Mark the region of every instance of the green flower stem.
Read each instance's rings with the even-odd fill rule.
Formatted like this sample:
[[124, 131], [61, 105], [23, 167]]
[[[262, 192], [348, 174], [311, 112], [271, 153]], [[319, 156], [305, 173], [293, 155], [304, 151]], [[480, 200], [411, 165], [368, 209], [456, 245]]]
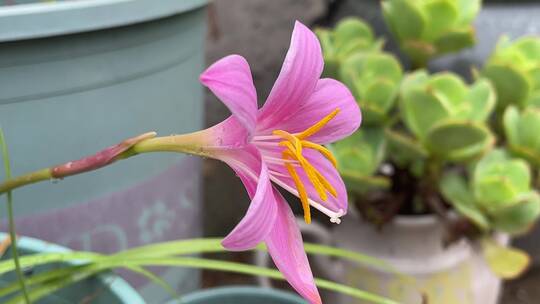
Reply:
[[52, 172], [51, 168], [43, 169], [11, 179], [7, 179], [2, 183], [0, 185], [0, 194], [2, 194], [25, 185], [36, 183], [42, 181], [53, 179]]
[[[24, 276], [22, 272], [19, 260], [18, 250], [17, 245], [17, 238], [16, 234], [14, 218], [13, 205], [12, 193], [9, 189], [7, 192], [7, 207], [9, 227], [9, 233], [11, 240], [11, 247], [13, 259], [15, 266], [15, 270], [19, 286], [22, 292], [25, 303], [30, 304], [31, 303], [26, 287], [24, 280]], [[5, 142], [4, 135], [2, 129], [0, 129], [0, 141], [1, 151], [3, 156], [5, 172], [6, 179], [9, 179], [11, 175], [9, 156], [7, 146]]]
[[[203, 129], [202, 131], [181, 135], [175, 135], [145, 139], [132, 145], [130, 148], [114, 156], [113, 160], [105, 166], [112, 164], [117, 160], [125, 159], [139, 154], [155, 152], [172, 152], [183, 153], [207, 157], [211, 157], [211, 150], [208, 136]], [[56, 166], [28, 173], [18, 177], [12, 178], [7, 178], [4, 182], [0, 183], [0, 195], [20, 187], [39, 182], [58, 178], [54, 176], [53, 170]], [[76, 172], [72, 175], [83, 173], [99, 169], [104, 166], [92, 167], [90, 160], [88, 169], [80, 172]], [[97, 154], [87, 157], [88, 160], [104, 151], [97, 152]]]

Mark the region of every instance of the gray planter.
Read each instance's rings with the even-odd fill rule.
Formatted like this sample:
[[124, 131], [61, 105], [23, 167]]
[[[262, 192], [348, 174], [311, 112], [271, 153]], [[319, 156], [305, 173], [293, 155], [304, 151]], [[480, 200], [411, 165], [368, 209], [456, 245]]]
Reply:
[[[204, 67], [203, 48], [206, 29], [205, 0], [161, 0], [158, 5], [154, 0], [82, 0], [49, 2], [0, 6], [0, 123], [5, 131], [12, 158], [13, 175], [17, 175], [84, 156], [129, 137], [153, 130], [166, 135], [197, 130], [203, 126], [202, 89], [197, 77]], [[200, 164], [196, 159], [173, 154], [139, 156], [93, 173], [68, 178], [55, 184], [42, 183], [14, 191], [18, 233], [61, 244], [74, 249], [112, 252], [147, 243], [200, 236]], [[197, 272], [160, 268], [157, 272], [181, 293], [195, 289], [199, 283]], [[167, 293], [137, 276], [130, 275], [125, 278], [155, 303], [166, 299]]]

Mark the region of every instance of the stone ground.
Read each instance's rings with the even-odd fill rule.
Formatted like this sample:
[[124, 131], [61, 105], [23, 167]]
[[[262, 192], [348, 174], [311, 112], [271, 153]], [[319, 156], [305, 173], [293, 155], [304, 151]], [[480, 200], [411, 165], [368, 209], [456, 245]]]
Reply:
[[[321, 0], [216, 0], [209, 9], [209, 33], [206, 56], [208, 64], [228, 54], [241, 54], [249, 61], [252, 71], [260, 102], [267, 96], [278, 73], [287, 49], [294, 20], [298, 19], [308, 26], [332, 24], [341, 17], [348, 15], [360, 15], [376, 27], [377, 34], [387, 34], [379, 18], [378, 0], [347, 0], [343, 1]], [[243, 215], [249, 201], [244, 189], [238, 179], [226, 165], [215, 161], [207, 160], [204, 165], [205, 205], [205, 229], [207, 236], [222, 236], [233, 228]], [[540, 269], [535, 268], [522, 278], [507, 283], [501, 303], [508, 304], [527, 304], [540, 303]], [[255, 283], [253, 278], [242, 276], [211, 272], [205, 272], [204, 277], [204, 286], [208, 287], [226, 284], [251, 284]], [[221, 121], [229, 115], [228, 111], [213, 95], [206, 93], [206, 124], [210, 126]], [[229, 253], [222, 257], [239, 261], [246, 261], [250, 259], [249, 254]], [[390, 49], [396, 49], [390, 40]]]

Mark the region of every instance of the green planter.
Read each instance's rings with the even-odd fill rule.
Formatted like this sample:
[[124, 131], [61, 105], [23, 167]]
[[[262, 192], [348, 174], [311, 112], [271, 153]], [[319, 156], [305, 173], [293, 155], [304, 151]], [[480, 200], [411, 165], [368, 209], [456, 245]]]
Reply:
[[[95, 294], [95, 297], [91, 303], [96, 304], [140, 304], [145, 302], [140, 295], [125, 281], [121, 278], [111, 273], [92, 277], [76, 284], [71, 285], [52, 294], [35, 303], [35, 304], [80, 303], [82, 299]], [[58, 245], [27, 237], [19, 237], [18, 242], [19, 254], [22, 255], [40, 253], [67, 252], [70, 250]], [[37, 267], [26, 271], [28, 276], [61, 267], [62, 263], [56, 263]], [[17, 280], [14, 273], [9, 273], [0, 277], [0, 286], [4, 286]], [[2, 258], [3, 261], [11, 258], [11, 250], [8, 250]], [[7, 237], [7, 233], [0, 233], [0, 240]], [[0, 302], [5, 302], [7, 298], [0, 298]]]
[[[164, 135], [190, 132], [203, 128], [203, 90], [197, 78], [204, 67], [204, 42], [206, 34], [205, 0], [161, 0], [158, 5], [154, 0], [8, 1], [0, 0], [0, 124], [4, 130], [11, 155], [13, 175], [20, 174], [82, 157], [127, 138], [152, 130]], [[109, 253], [148, 243], [201, 236], [200, 201], [200, 164], [197, 158], [165, 153], [158, 155], [143, 155], [88, 174], [68, 178], [57, 183], [42, 183], [23, 188], [14, 192], [18, 233], [55, 243], [74, 249]], [[197, 289], [199, 284], [198, 271], [160, 268], [157, 273], [182, 293]], [[161, 301], [167, 300], [167, 292], [135, 275], [126, 275], [126, 279], [141, 292], [145, 298]], [[5, 217], [0, 230], [6, 230]], [[2, 169], [0, 179], [4, 178]]]
[[265, 288], [247, 287], [237, 286], [239, 287], [226, 287], [209, 289], [192, 293], [182, 297], [181, 301], [172, 301], [167, 304], [251, 304], [255, 303], [260, 304], [306, 304], [307, 302], [294, 294], [277, 290]]

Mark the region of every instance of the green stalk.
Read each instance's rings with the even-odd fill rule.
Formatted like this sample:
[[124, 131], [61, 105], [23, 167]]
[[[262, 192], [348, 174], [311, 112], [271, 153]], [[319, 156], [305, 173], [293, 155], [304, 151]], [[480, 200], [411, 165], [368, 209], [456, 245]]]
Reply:
[[[205, 157], [212, 157], [213, 147], [208, 134], [205, 134], [206, 130], [196, 132], [187, 134], [150, 138], [144, 136], [151, 133], [145, 133], [140, 141], [136, 141], [137, 137], [125, 141], [119, 144], [124, 144], [130, 147], [126, 150], [117, 154], [107, 149], [100, 151], [95, 154], [82, 159], [28, 173], [14, 178], [6, 177], [6, 180], [0, 183], [0, 195], [20, 187], [39, 182], [83, 173], [96, 170], [109, 165], [116, 161], [128, 158], [139, 154], [157, 152], [172, 152], [190, 154]], [[79, 163], [85, 163], [85, 167], [80, 170], [66, 172], [75, 162]], [[109, 163], [97, 163], [105, 157], [112, 157]], [[61, 167], [63, 171], [59, 177], [56, 170]]]
[[[11, 240], [11, 247], [13, 259], [15, 266], [16, 274], [20, 288], [22, 292], [24, 299], [27, 304], [31, 304], [28, 294], [24, 280], [24, 276], [20, 266], [17, 245], [17, 239], [14, 220], [12, 192], [8, 190], [7, 195], [7, 204], [9, 227], [9, 232]], [[0, 127], [0, 144], [3, 156], [5, 171], [6, 179], [10, 180], [11, 174], [9, 156], [7, 146], [5, 142], [5, 138], [2, 130]]]

